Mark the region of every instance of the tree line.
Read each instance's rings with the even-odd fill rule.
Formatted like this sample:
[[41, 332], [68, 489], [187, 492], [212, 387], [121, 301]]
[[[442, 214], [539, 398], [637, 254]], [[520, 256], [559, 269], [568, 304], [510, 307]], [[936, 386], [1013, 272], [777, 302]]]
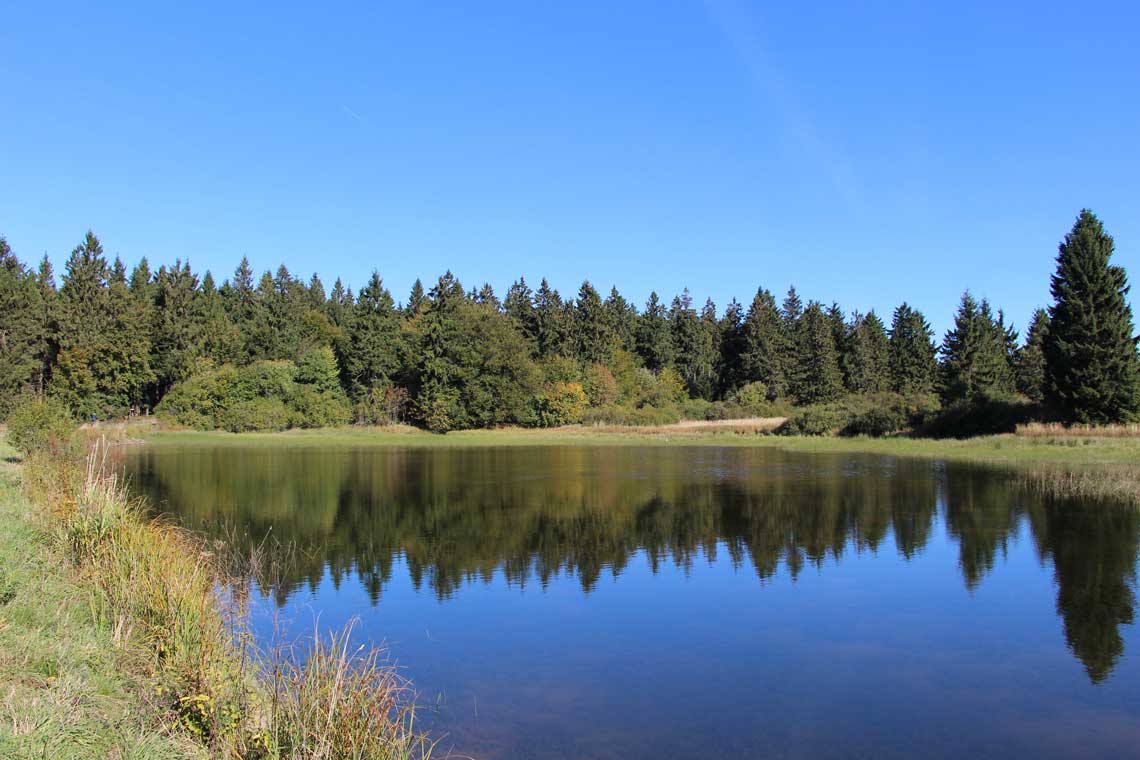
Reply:
[[119, 258], [109, 262], [97, 237], [90, 231], [68, 257], [59, 285], [46, 255], [36, 269], [23, 264], [0, 237], [0, 418], [24, 395], [54, 397], [81, 418], [112, 418], [153, 408], [183, 424], [239, 430], [406, 421], [437, 431], [503, 425], [557, 425], [578, 422], [663, 422], [678, 418], [786, 413], [791, 407], [820, 407], [852, 397], [930, 399], [921, 407], [960, 406], [1013, 396], [1035, 413], [1064, 421], [1104, 423], [1136, 419], [1140, 411], [1140, 367], [1124, 270], [1110, 263], [1115, 244], [1095, 215], [1085, 209], [1059, 247], [1050, 308], [1034, 314], [1023, 341], [1000, 309], [964, 293], [951, 328], [938, 344], [926, 316], [904, 301], [886, 321], [873, 311], [848, 313], [836, 303], [804, 302], [793, 286], [780, 301], [764, 287], [745, 305], [734, 300], [720, 313], [710, 299], [698, 308], [687, 289], [666, 303], [654, 292], [640, 310], [613, 288], [604, 296], [587, 280], [572, 298], [563, 297], [544, 280], [534, 289], [521, 277], [500, 298], [489, 284], [468, 290], [448, 271], [426, 290], [419, 280], [399, 304], [376, 272], [356, 294], [338, 279], [329, 291], [316, 273], [306, 282], [282, 266], [257, 278], [245, 258], [220, 286], [209, 271], [200, 275], [182, 260], [154, 271], [145, 257], [129, 272]]

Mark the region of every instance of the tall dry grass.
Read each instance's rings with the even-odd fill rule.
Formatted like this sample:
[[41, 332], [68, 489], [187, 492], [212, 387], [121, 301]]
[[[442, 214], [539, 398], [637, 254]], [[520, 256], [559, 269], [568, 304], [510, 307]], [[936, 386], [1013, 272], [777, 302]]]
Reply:
[[1066, 425], [1059, 423], [1047, 423], [1035, 422], [1016, 426], [1015, 432], [1017, 436], [1039, 438], [1140, 438], [1140, 424], [1084, 425], [1080, 424]]
[[405, 760], [430, 758], [435, 745], [415, 725], [415, 703], [411, 686], [376, 647], [350, 645], [350, 630], [325, 635], [318, 630], [306, 646], [261, 650], [253, 644], [240, 603], [243, 595], [223, 591], [244, 581], [227, 573], [237, 566], [220, 546], [212, 546], [199, 536], [147, 515], [144, 502], [131, 498], [124, 483], [107, 464], [107, 445], [98, 441], [84, 458], [70, 453], [42, 452], [31, 455], [25, 465], [24, 480], [30, 495], [44, 507], [44, 518], [82, 580], [94, 590], [93, 615], [111, 630], [126, 666], [144, 673], [152, 685], [148, 701], [172, 732], [194, 737], [212, 758], [257, 760]]

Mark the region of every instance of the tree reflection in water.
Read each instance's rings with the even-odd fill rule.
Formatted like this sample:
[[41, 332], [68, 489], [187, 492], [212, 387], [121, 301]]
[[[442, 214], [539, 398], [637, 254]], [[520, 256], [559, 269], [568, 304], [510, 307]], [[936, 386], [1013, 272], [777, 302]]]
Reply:
[[1124, 649], [1119, 625], [1132, 622], [1140, 519], [1134, 509], [1045, 499], [1016, 488], [1007, 476], [983, 468], [859, 455], [798, 455], [771, 449], [693, 447], [377, 448], [249, 448], [224, 446], [144, 448], [127, 453], [127, 466], [138, 489], [191, 526], [230, 527], [257, 541], [268, 532], [300, 549], [286, 574], [271, 585], [279, 605], [300, 587], [314, 588], [327, 573], [337, 585], [356, 575], [375, 604], [402, 557], [417, 588], [429, 588], [441, 600], [461, 592], [463, 585], [500, 574], [512, 585], [547, 584], [558, 574], [573, 574], [588, 593], [605, 572], [618, 578], [631, 558], [643, 551], [656, 573], [663, 562], [686, 568], [701, 557], [711, 561], [723, 551], [737, 568], [749, 563], [763, 582], [783, 568], [794, 580], [807, 564], [819, 569], [828, 558], [840, 563], [848, 552], [878, 551], [889, 539], [907, 561], [920, 554], [940, 521], [957, 543], [962, 579], [969, 590], [981, 585], [1022, 525], [1028, 523], [1041, 561], [1052, 563], [1066, 640], [1094, 683], [1107, 678]]

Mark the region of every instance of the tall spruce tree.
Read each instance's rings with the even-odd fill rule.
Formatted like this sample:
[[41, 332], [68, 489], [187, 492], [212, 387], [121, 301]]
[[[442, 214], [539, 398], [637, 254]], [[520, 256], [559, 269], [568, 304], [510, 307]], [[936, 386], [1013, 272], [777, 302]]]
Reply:
[[995, 318], [988, 302], [984, 298], [980, 304], [967, 291], [963, 295], [955, 317], [954, 327], [946, 333], [942, 347], [942, 388], [944, 397], [949, 401], [968, 399], [978, 395], [1013, 391], [1013, 370], [1008, 351], [1009, 335], [1003, 323]]
[[573, 311], [568, 312], [558, 291], [551, 288], [547, 280], [543, 278], [535, 294], [534, 305], [538, 351], [540, 357], [561, 356], [570, 356], [573, 352]]
[[713, 329], [709, 330], [708, 304], [702, 317], [693, 306], [691, 295], [686, 287], [681, 295], [674, 297], [670, 311], [669, 320], [676, 352], [674, 363], [688, 392], [692, 395], [710, 399], [715, 392], [717, 355], [715, 340], [715, 309], [711, 309]]
[[844, 358], [845, 376], [850, 390], [857, 393], [876, 393], [890, 389], [889, 342], [884, 325], [875, 313], [872, 311], [865, 315], [855, 314], [847, 339], [848, 350]]
[[902, 394], [928, 394], [934, 391], [937, 376], [936, 349], [933, 340], [933, 331], [924, 316], [905, 302], [894, 310], [889, 338], [889, 361], [892, 389]]
[[743, 326], [744, 315], [740, 303], [734, 298], [726, 308], [718, 326], [719, 338], [719, 356], [718, 369], [719, 383], [718, 396], [722, 398], [729, 392], [743, 384], [742, 359], [745, 352], [745, 342]]
[[637, 315], [636, 307], [625, 299], [614, 285], [603, 304], [603, 311], [610, 335], [615, 342], [616, 347], [628, 351], [633, 351], [636, 345]]
[[788, 392], [786, 365], [787, 352], [785, 346], [787, 339], [774, 296], [767, 289], [759, 288], [751, 304], [743, 323], [743, 355], [741, 361], [742, 376], [745, 383], [760, 382], [766, 387], [768, 399], [777, 399]]
[[1047, 400], [1067, 422], [1107, 423], [1136, 420], [1140, 416], [1140, 367], [1131, 309], [1126, 300], [1129, 287], [1124, 269], [1110, 264], [1115, 242], [1105, 231], [1101, 221], [1090, 211], [1084, 208], [1059, 247], [1056, 270], [1051, 280], [1051, 293], [1055, 301], [1049, 310], [1049, 327], [1044, 346], [1047, 374]]
[[1037, 309], [1030, 322], [1026, 335], [1025, 343], [1017, 353], [1016, 376], [1018, 391], [1038, 404], [1045, 399], [1046, 371], [1044, 348], [1045, 338], [1047, 334], [1049, 321], [1047, 312], [1043, 309]]
[[613, 348], [613, 339], [607, 314], [598, 292], [588, 281], [584, 281], [580, 288], [574, 311], [574, 332], [576, 355], [578, 359], [586, 364], [605, 363], [610, 360]]
[[400, 324], [400, 318], [389, 290], [385, 287], [378, 273], [374, 270], [368, 282], [359, 292], [348, 331], [348, 347], [345, 367], [353, 397], [363, 401], [375, 390], [382, 390], [400, 372], [403, 336]]
[[19, 393], [35, 389], [43, 363], [40, 353], [43, 342], [42, 297], [34, 273], [27, 270], [11, 251], [5, 239], [0, 236], [0, 419], [4, 419]]
[[842, 394], [844, 387], [838, 361], [831, 321], [819, 303], [813, 301], [806, 308], [797, 322], [797, 343], [800, 352], [797, 357], [798, 373], [798, 384], [794, 390], [800, 403], [811, 404], [834, 400]]
[[656, 292], [651, 292], [643, 312], [638, 319], [636, 342], [637, 353], [648, 370], [657, 372], [672, 365], [675, 351], [672, 332], [665, 307], [660, 301]]

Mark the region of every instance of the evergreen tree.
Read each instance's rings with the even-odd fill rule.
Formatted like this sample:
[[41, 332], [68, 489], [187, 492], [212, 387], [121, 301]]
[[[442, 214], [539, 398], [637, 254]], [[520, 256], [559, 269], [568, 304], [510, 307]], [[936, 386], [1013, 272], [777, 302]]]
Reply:
[[537, 352], [538, 340], [538, 326], [532, 290], [527, 286], [525, 279], [521, 277], [508, 288], [504, 303], [504, 311], [515, 327], [532, 345], [531, 353]]
[[307, 307], [312, 310], [321, 310], [326, 302], [326, 291], [323, 282], [317, 273], [313, 273], [309, 283], [305, 290], [307, 297]]
[[348, 330], [348, 348], [346, 356], [346, 372], [353, 396], [360, 401], [366, 398], [375, 390], [382, 389], [394, 379], [401, 369], [402, 343], [403, 336], [400, 324], [400, 318], [391, 295], [377, 272], [373, 271], [368, 283], [359, 293]]
[[719, 352], [718, 371], [719, 383], [718, 396], [723, 398], [727, 393], [743, 384], [742, 360], [745, 353], [745, 344], [742, 307], [734, 298], [728, 306], [718, 325], [718, 336]]
[[995, 319], [987, 301], [977, 302], [967, 291], [962, 297], [955, 319], [954, 328], [947, 332], [943, 343], [942, 384], [944, 397], [950, 401], [972, 398], [980, 394], [999, 392], [1011, 392], [1013, 388], [1013, 375], [1007, 348], [1008, 335], [1005, 326]]
[[33, 382], [33, 388], [37, 394], [42, 395], [50, 382], [52, 371], [57, 362], [59, 349], [58, 294], [51, 264], [46, 254], [42, 258], [34, 279], [38, 294], [39, 312], [38, 344], [36, 350], [37, 366]]
[[155, 375], [155, 391], [148, 400], [156, 404], [173, 385], [189, 376], [203, 351], [202, 318], [198, 291], [198, 278], [191, 270], [189, 262], [176, 261], [172, 268], [160, 267], [155, 282], [153, 309], [135, 298], [136, 314], [144, 318], [150, 317], [151, 343], [150, 363]]
[[842, 374], [839, 367], [831, 321], [818, 302], [811, 302], [797, 321], [797, 343], [800, 347], [798, 358], [798, 385], [795, 389], [796, 398], [802, 403], [809, 404], [825, 402], [838, 398], [843, 392]]
[[669, 319], [676, 353], [674, 363], [688, 392], [692, 395], [710, 400], [716, 393], [718, 353], [716, 345], [716, 330], [715, 309], [709, 301], [701, 315], [694, 309], [690, 293], [686, 287], [681, 295], [674, 298], [670, 312]]
[[850, 387], [850, 383], [846, 373], [848, 363], [849, 342], [849, 326], [842, 310], [837, 302], [833, 302], [825, 313], [831, 329], [837, 357], [845, 389]]
[[613, 347], [613, 339], [607, 314], [598, 291], [587, 281], [583, 281], [575, 304], [574, 329], [577, 358], [586, 364], [607, 363], [611, 358]]
[[872, 311], [865, 315], [856, 314], [847, 338], [848, 351], [844, 359], [848, 388], [855, 393], [876, 393], [888, 390], [891, 386], [890, 377], [889, 341], [882, 321]]
[[418, 277], [414, 283], [409, 295], [408, 301], [404, 309], [405, 316], [409, 317], [414, 317], [420, 315], [427, 308], [427, 302], [425, 292], [421, 281]]
[[798, 397], [805, 380], [800, 376], [803, 365], [802, 358], [806, 355], [807, 348], [803, 343], [804, 332], [800, 324], [804, 310], [803, 304], [794, 286], [789, 288], [781, 308], [781, 326], [782, 337], [781, 346], [783, 353], [781, 359], [789, 394]]
[[937, 376], [936, 349], [933, 342], [933, 332], [922, 313], [913, 309], [905, 302], [894, 310], [889, 339], [889, 361], [892, 389], [903, 394], [927, 394], [933, 392]]
[[656, 292], [651, 292], [644, 311], [638, 321], [636, 333], [636, 350], [647, 369], [656, 372], [673, 365], [675, 351], [672, 332], [665, 307], [660, 303]]
[[233, 323], [225, 306], [225, 296], [216, 286], [212, 274], [208, 271], [203, 275], [200, 291], [200, 304], [198, 308], [201, 324], [201, 355], [212, 360], [217, 364], [237, 364], [243, 357], [244, 349], [243, 338]]
[[472, 300], [480, 304], [485, 304], [497, 311], [502, 309], [502, 304], [494, 293], [493, 287], [488, 283], [484, 283], [480, 289]]
[[565, 306], [557, 290], [552, 289], [544, 277], [535, 296], [535, 318], [538, 352], [540, 357], [568, 356], [573, 353], [572, 339], [573, 313], [568, 314]]
[[0, 236], [0, 420], [5, 418], [13, 402], [22, 391], [35, 389], [42, 367], [41, 348], [44, 339], [42, 318], [43, 304], [34, 273], [28, 271], [11, 251], [5, 239]]
[[745, 383], [759, 382], [765, 385], [769, 399], [777, 399], [788, 392], [785, 358], [787, 353], [785, 349], [786, 337], [782, 320], [773, 295], [762, 287], [757, 292], [749, 308], [743, 324], [744, 351], [741, 361], [743, 379]]
[[614, 285], [603, 305], [603, 311], [609, 333], [616, 342], [617, 346], [623, 350], [630, 351], [635, 350], [638, 319], [636, 307], [625, 299]]
[[1056, 271], [1051, 280], [1051, 292], [1055, 303], [1049, 308], [1049, 327], [1044, 344], [1047, 374], [1047, 399], [1066, 421], [1089, 423], [1108, 423], [1134, 420], [1140, 417], [1140, 367], [1131, 309], [1126, 300], [1129, 289], [1124, 269], [1110, 264], [1115, 244], [1096, 215], [1087, 210], [1082, 210], [1072, 229], [1059, 246]]
[[1025, 343], [1017, 355], [1016, 377], [1018, 391], [1037, 403], [1041, 403], [1045, 399], [1046, 377], [1046, 368], [1044, 350], [1045, 338], [1048, 331], [1049, 320], [1047, 312], [1043, 309], [1037, 309], [1031, 320], [1026, 335]]

